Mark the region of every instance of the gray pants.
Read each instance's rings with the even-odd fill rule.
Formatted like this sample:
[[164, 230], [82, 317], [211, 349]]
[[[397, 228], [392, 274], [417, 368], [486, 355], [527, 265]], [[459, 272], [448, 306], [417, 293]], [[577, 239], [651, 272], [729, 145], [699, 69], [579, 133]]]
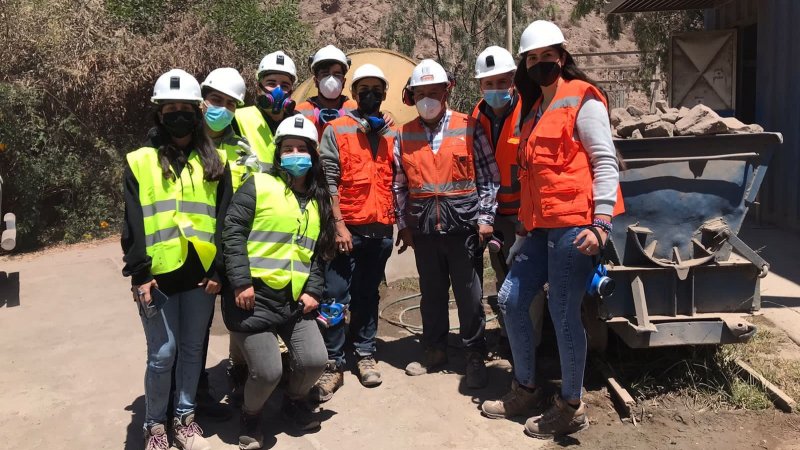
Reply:
[[460, 325], [460, 335], [463, 345], [466, 349], [483, 353], [485, 349], [485, 314], [482, 303], [482, 289], [476, 265], [474, 250], [470, 251], [466, 246], [467, 235], [427, 235], [418, 233], [414, 236], [416, 265], [418, 269], [421, 295], [420, 307], [423, 327], [422, 341], [426, 348], [446, 349], [449, 327], [449, 290], [452, 283]]
[[327, 351], [316, 321], [312, 319], [303, 319], [298, 322], [282, 325], [275, 331], [268, 331], [257, 333], [249, 333], [231, 332], [231, 336], [237, 346], [243, 351], [249, 370], [249, 376], [245, 385], [243, 410], [249, 414], [258, 414], [280, 380], [282, 373], [282, 365], [281, 354], [278, 342], [278, 334], [287, 344], [291, 360], [291, 374], [287, 394], [292, 399], [303, 399], [323, 372], [327, 359]]

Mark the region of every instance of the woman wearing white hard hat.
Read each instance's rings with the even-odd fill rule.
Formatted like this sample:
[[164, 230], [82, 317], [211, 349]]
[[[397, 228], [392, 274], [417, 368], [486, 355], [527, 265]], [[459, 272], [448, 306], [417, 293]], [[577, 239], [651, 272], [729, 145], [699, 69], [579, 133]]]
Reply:
[[256, 105], [237, 108], [233, 124], [235, 132], [246, 138], [253, 153], [264, 170], [268, 170], [273, 162], [275, 146], [274, 137], [278, 125], [287, 117], [295, 115], [295, 101], [291, 98], [297, 78], [295, 62], [281, 50], [266, 55], [259, 64], [256, 74]]
[[330, 201], [317, 150], [318, 138], [316, 127], [304, 117], [298, 115], [283, 120], [276, 130], [275, 164], [269, 173], [253, 173], [234, 195], [227, 213], [223, 235], [223, 246], [228, 279], [235, 291], [235, 298], [223, 300], [223, 317], [232, 337], [243, 352], [249, 368], [249, 375], [244, 390], [239, 446], [243, 449], [259, 449], [263, 444], [263, 432], [261, 428], [261, 412], [265, 403], [279, 382], [283, 372], [278, 336], [286, 343], [291, 357], [292, 369], [282, 408], [283, 416], [301, 432], [319, 428], [319, 422], [311, 417], [306, 398], [311, 387], [323, 372], [327, 359], [325, 346], [316, 321], [317, 311], [324, 286], [323, 260], [332, 258], [334, 250], [334, 232]]
[[[511, 392], [501, 400], [483, 402], [482, 409], [484, 415], [495, 418], [529, 415], [524, 431], [531, 436], [544, 438], [577, 432], [589, 425], [581, 395], [587, 348], [585, 331], [581, 318], [581, 306], [589, 279], [611, 232], [611, 217], [624, 211], [619, 189], [619, 169], [611, 133], [605, 94], [577, 67], [564, 45], [565, 39], [560, 29], [550, 21], [536, 21], [529, 25], [521, 36], [519, 53], [521, 58], [514, 82], [522, 97], [522, 113], [526, 120], [519, 149], [521, 196], [519, 217], [526, 237], [517, 241], [512, 248], [513, 265], [499, 293], [499, 305], [504, 312], [514, 363], [514, 379]], [[555, 328], [562, 373], [561, 391], [552, 405], [546, 404], [543, 389], [536, 384], [534, 335], [528, 312], [533, 298], [545, 283], [549, 284], [548, 307]]]
[[202, 100], [200, 85], [192, 76], [179, 68], [161, 75], [155, 84], [152, 101], [156, 106], [154, 114], [155, 127], [151, 135], [151, 145], [129, 153], [124, 176], [125, 222], [121, 240], [125, 263], [123, 274], [132, 278], [133, 296], [137, 302], [147, 341], [147, 367], [145, 379], [145, 445], [148, 450], [169, 449], [166, 426], [173, 368], [175, 369], [174, 439], [181, 448], [211, 449], [195, 420], [195, 394], [202, 367], [204, 337], [220, 287], [218, 273], [219, 238], [215, 237], [230, 194], [229, 178], [224, 161], [205, 132], [200, 105]]

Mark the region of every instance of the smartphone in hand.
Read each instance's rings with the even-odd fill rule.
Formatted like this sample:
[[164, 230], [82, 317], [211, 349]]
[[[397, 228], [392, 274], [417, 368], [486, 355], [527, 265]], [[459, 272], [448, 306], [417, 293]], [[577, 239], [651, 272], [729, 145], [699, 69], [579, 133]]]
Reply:
[[151, 287], [150, 293], [151, 301], [149, 304], [145, 304], [143, 296], [138, 297], [141, 310], [144, 315], [149, 319], [155, 317], [168, 299], [168, 296], [157, 288]]

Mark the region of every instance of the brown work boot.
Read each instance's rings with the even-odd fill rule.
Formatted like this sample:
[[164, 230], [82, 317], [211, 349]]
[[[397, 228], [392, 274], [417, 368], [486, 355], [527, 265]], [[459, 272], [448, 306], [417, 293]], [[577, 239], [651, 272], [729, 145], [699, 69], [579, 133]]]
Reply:
[[361, 384], [366, 387], [374, 387], [379, 385], [382, 383], [381, 374], [377, 367], [377, 363], [372, 355], [361, 357], [357, 362], [357, 371]]
[[469, 352], [467, 358], [467, 363], [465, 373], [465, 384], [467, 388], [474, 389], [484, 388], [488, 383], [488, 374], [483, 355], [478, 352]]
[[144, 432], [145, 450], [169, 450], [170, 448], [166, 432], [165, 424], [157, 423], [146, 428]]
[[185, 450], [211, 450], [210, 444], [203, 436], [203, 431], [194, 420], [194, 413], [187, 413], [179, 418], [177, 417], [173, 419], [174, 443], [177, 448]]
[[511, 389], [501, 400], [488, 401], [484, 401], [481, 406], [482, 414], [486, 417], [494, 419], [510, 418], [518, 416], [529, 417], [535, 414], [539, 414], [547, 407], [547, 401], [543, 388], [536, 388], [532, 390], [527, 389], [519, 385], [517, 381], [513, 379]]
[[311, 389], [309, 393], [311, 400], [321, 403], [325, 402], [331, 399], [334, 394], [343, 384], [344, 379], [342, 369], [337, 367], [335, 361], [328, 361], [325, 370], [319, 379]]
[[410, 376], [418, 376], [438, 370], [443, 365], [447, 363], [448, 359], [446, 351], [441, 349], [433, 348], [427, 348], [424, 352], [423, 362], [413, 362], [407, 365], [405, 369], [405, 373]]
[[524, 430], [527, 435], [541, 439], [547, 439], [557, 436], [571, 434], [588, 428], [589, 424], [586, 414], [586, 405], [582, 401], [577, 408], [570, 405], [558, 396], [557, 396], [553, 405], [542, 415], [530, 418], [526, 421]]

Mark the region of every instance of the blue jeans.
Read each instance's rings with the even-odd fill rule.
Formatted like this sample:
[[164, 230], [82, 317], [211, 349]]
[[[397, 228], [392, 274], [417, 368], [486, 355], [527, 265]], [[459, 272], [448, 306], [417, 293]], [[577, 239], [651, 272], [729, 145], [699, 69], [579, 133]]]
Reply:
[[200, 374], [203, 368], [203, 354], [205, 335], [214, 306], [215, 295], [206, 294], [203, 287], [171, 295], [158, 314], [149, 319], [140, 313], [147, 343], [147, 367], [145, 377], [145, 395], [146, 405], [145, 426], [166, 422], [170, 391], [173, 365], [177, 364], [175, 368], [175, 397], [174, 401], [176, 417], [194, 411], [196, 390]]
[[592, 257], [579, 252], [573, 242], [583, 227], [553, 229], [538, 229], [529, 234], [514, 261], [498, 295], [498, 303], [505, 316], [505, 322], [514, 361], [514, 376], [519, 383], [528, 386], [535, 386], [536, 347], [533, 327], [529, 315], [529, 309], [536, 293], [542, 288], [545, 282], [549, 282], [548, 305], [556, 334], [562, 373], [562, 398], [569, 401], [580, 399], [587, 351], [586, 336], [581, 317], [581, 306], [588, 278], [592, 272]]
[[[360, 357], [370, 356], [375, 353], [378, 322], [379, 286], [383, 278], [386, 263], [392, 252], [392, 238], [367, 238], [352, 234], [353, 249], [350, 254], [339, 254], [327, 265], [325, 275], [326, 286], [324, 296], [325, 300], [332, 299], [341, 304], [349, 305], [350, 315], [350, 331], [356, 355]], [[343, 321], [335, 326], [321, 330], [328, 353], [328, 359], [334, 361], [340, 370], [345, 364], [345, 322]]]

